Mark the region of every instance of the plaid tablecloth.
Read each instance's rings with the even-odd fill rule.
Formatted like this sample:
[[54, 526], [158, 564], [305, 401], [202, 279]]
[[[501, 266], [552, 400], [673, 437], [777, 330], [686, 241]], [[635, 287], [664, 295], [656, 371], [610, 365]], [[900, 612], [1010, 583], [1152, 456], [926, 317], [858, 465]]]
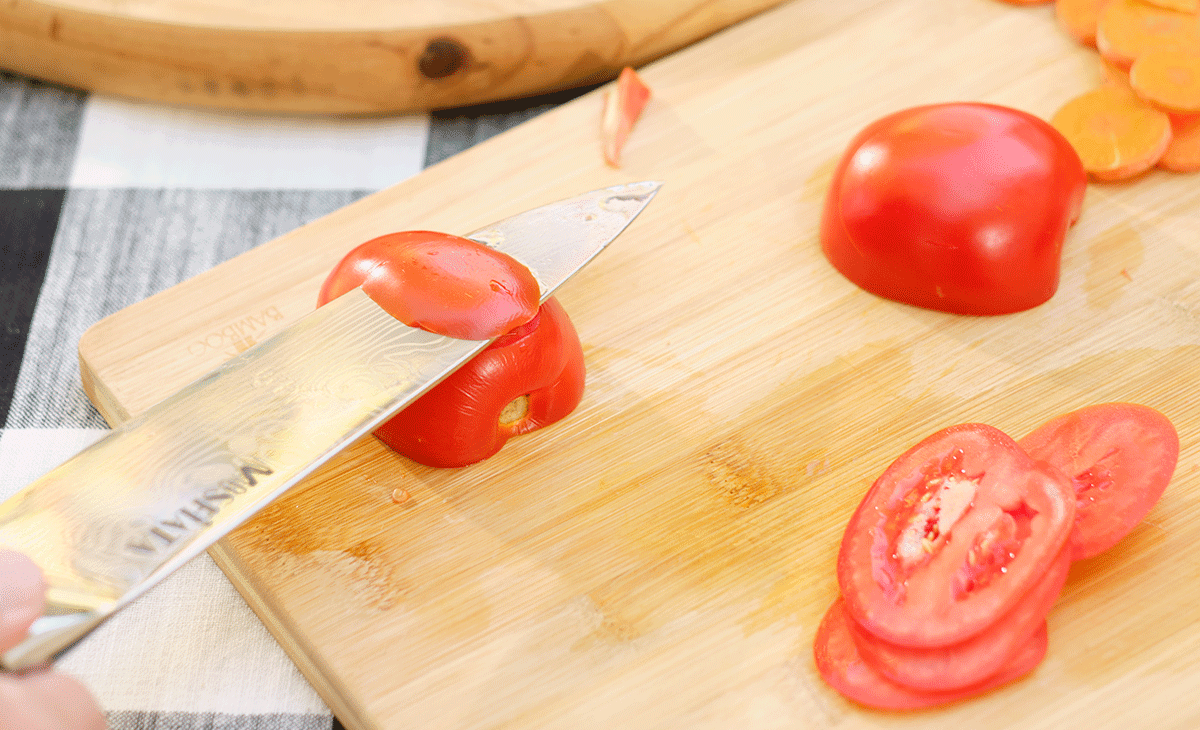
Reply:
[[[81, 93], [0, 72], [0, 419], [0, 500], [103, 435], [107, 426], [81, 390], [76, 351], [80, 335], [99, 319], [418, 171], [582, 92], [426, 115], [349, 119], [315, 119], [173, 108]], [[60, 669], [85, 681], [105, 708], [112, 730], [318, 730], [341, 726], [207, 555], [199, 557], [90, 636], [60, 660]]]

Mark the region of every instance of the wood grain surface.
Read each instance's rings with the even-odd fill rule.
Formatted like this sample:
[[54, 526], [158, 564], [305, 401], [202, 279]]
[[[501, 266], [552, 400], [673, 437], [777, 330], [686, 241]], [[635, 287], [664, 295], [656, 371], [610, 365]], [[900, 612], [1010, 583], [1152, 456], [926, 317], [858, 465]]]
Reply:
[[[819, 210], [834, 162], [855, 132], [885, 113], [922, 103], [982, 99], [1049, 117], [1070, 96], [1093, 87], [1102, 73], [1094, 53], [1074, 44], [1057, 28], [1050, 6], [1018, 7], [989, 0], [801, 0], [781, 7], [650, 66], [643, 74], [655, 93], [616, 171], [602, 164], [599, 138], [600, 92], [588, 95], [96, 324], [79, 346], [85, 385], [106, 417], [117, 423], [312, 308], [322, 277], [346, 250], [379, 233], [417, 227], [463, 232], [523, 209], [597, 187], [643, 179], [665, 180], [661, 194], [629, 230], [560, 292], [583, 340], [589, 372], [584, 403], [567, 421], [514, 441], [488, 462], [455, 471], [420, 468], [366, 438], [218, 546], [213, 554], [348, 728], [996, 728], [1200, 727], [1200, 383], [1200, 176], [1155, 172], [1125, 185], [1090, 185], [1082, 218], [1067, 238], [1061, 288], [1049, 303], [1024, 313], [980, 319], [917, 309], [867, 295], [839, 276], [821, 256], [817, 239]], [[1173, 484], [1142, 525], [1112, 551], [1076, 565], [1049, 620], [1049, 655], [1030, 677], [978, 699], [915, 715], [871, 712], [846, 701], [819, 681], [811, 656], [813, 632], [836, 593], [834, 560], [845, 522], [872, 480], [904, 449], [935, 430], [959, 422], [987, 422], [1019, 437], [1063, 411], [1103, 401], [1134, 401], [1160, 409], [1177, 424], [1183, 447]]]
[[610, 79], [625, 65], [640, 65], [781, 2], [775, 0], [354, 0], [10, 0], [0, 5], [0, 68], [88, 90], [184, 105], [308, 113], [369, 113], [425, 110], [524, 96]]

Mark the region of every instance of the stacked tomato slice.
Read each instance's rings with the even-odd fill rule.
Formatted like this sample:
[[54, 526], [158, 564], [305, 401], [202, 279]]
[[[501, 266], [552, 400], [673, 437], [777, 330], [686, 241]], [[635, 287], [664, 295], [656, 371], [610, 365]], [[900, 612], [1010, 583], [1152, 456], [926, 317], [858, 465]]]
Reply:
[[839, 599], [830, 608], [817, 631], [814, 656], [822, 677], [846, 697], [865, 705], [882, 709], [919, 709], [969, 697], [1014, 680], [1036, 667], [1047, 649], [1046, 616], [1063, 588], [1072, 560], [1089, 557], [1116, 543], [1146, 515], [1170, 481], [1178, 454], [1178, 437], [1169, 419], [1150, 408], [1129, 404], [1102, 404], [1057, 417], [1018, 442], [985, 424], [963, 424], [937, 432], [902, 455], [873, 484], [847, 525], [838, 560]]

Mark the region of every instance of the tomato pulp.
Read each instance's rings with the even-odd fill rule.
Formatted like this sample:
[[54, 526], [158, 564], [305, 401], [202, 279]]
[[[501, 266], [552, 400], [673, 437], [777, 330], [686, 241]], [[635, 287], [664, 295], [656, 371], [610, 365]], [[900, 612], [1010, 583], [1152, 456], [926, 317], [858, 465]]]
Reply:
[[1014, 441], [998, 429], [982, 424], [964, 424], [939, 431], [910, 449], [885, 470], [868, 491], [847, 526], [837, 561], [838, 580], [849, 616], [880, 640], [901, 646], [938, 647], [956, 644], [984, 630], [1013, 608], [1043, 576], [1068, 539], [1074, 515], [1074, 494], [1064, 474], [1035, 463]]
[[823, 252], [836, 269], [860, 287], [879, 296], [922, 307], [961, 314], [990, 315], [1022, 311], [1047, 301], [1057, 290], [1064, 235], [1080, 214], [1087, 178], [1077, 153], [1060, 133], [1043, 120], [1016, 109], [980, 103], [953, 103], [918, 107], [892, 114], [869, 125], [853, 139], [835, 170], [825, 203], [820, 233]]
[[531, 273], [513, 258], [468, 239], [426, 231], [409, 231], [376, 238], [351, 251], [330, 274], [319, 295], [319, 305], [360, 285], [385, 310], [407, 324], [448, 336], [479, 340], [496, 338], [488, 347], [376, 430], [375, 435], [396, 452], [430, 467], [461, 467], [495, 455], [511, 437], [546, 426], [570, 414], [582, 399], [585, 372], [581, 342], [565, 310], [551, 297], [538, 307], [539, 289]]
[[1076, 516], [1070, 540], [1074, 559], [1092, 557], [1115, 545], [1141, 521], [1158, 501], [1171, 479], [1178, 459], [1179, 441], [1175, 428], [1163, 414], [1149, 407], [1128, 403], [1107, 403], [1084, 408], [1052, 419], [1017, 442], [1032, 458], [1046, 462], [1065, 473], [1070, 479], [1076, 496]]

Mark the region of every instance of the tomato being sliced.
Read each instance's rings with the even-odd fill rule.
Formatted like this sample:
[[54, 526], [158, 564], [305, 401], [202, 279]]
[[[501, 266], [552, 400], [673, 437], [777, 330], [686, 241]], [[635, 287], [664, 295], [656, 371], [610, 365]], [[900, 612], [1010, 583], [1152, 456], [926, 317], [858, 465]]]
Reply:
[[1011, 609], [1044, 575], [1068, 538], [1074, 515], [1073, 490], [1063, 473], [1037, 464], [1006, 434], [985, 424], [964, 424], [944, 429], [917, 444], [889, 466], [870, 488], [848, 524], [838, 557], [838, 580], [849, 616], [883, 641], [904, 646], [946, 646], [959, 643], [989, 627]]
[[318, 306], [360, 285], [377, 304], [401, 321], [443, 335], [475, 340], [496, 338], [490, 345], [376, 430], [375, 435], [392, 449], [416, 462], [437, 467], [465, 467], [497, 453], [511, 437], [539, 429], [567, 416], [582, 401], [585, 373], [582, 345], [568, 315], [553, 297], [538, 306], [539, 286], [530, 271], [512, 257], [468, 239], [430, 231], [410, 231], [380, 236], [352, 250], [333, 270], [320, 291]]
[[1179, 452], [1179, 442], [1176, 430], [1166, 416], [1149, 407], [1128, 403], [1108, 403], [1088, 407], [1054, 418], [1017, 442], [1034, 459], [1046, 462], [1062, 471], [1070, 478], [1076, 497], [1076, 516], [1070, 540], [1074, 559], [1092, 557], [1115, 545], [1141, 521], [1158, 501], [1173, 475]]
[[979, 684], [1000, 671], [1045, 624], [1045, 617], [1057, 599], [1066, 580], [1071, 562], [1071, 552], [1065, 545], [1044, 576], [1011, 610], [992, 625], [961, 643], [944, 647], [904, 647], [881, 641], [853, 622], [848, 627], [862, 658], [883, 677], [911, 688], [929, 691], [944, 691], [960, 689]]
[[585, 365], [581, 342], [564, 308], [553, 297], [548, 299], [534, 319], [505, 335], [376, 430], [375, 435], [395, 451], [422, 464], [439, 467], [460, 467], [477, 462], [496, 454], [511, 437], [540, 429], [569, 415], [582, 400], [585, 382]]
[[814, 643], [814, 657], [819, 673], [826, 682], [844, 696], [860, 704], [877, 709], [894, 710], [914, 710], [934, 707], [975, 696], [1009, 683], [1031, 672], [1043, 660], [1048, 644], [1048, 637], [1044, 621], [997, 673], [973, 686], [956, 690], [935, 692], [910, 688], [884, 678], [862, 659], [849, 630], [849, 618], [844, 610], [844, 603], [839, 599], [827, 611], [818, 629]]
[[326, 279], [319, 294], [319, 303], [327, 302], [361, 285], [365, 293], [391, 315], [408, 325], [446, 336], [471, 340], [493, 339], [532, 319], [539, 307], [540, 288], [529, 269], [508, 255], [459, 236], [431, 231], [403, 231], [378, 237], [361, 244], [344, 257]]

